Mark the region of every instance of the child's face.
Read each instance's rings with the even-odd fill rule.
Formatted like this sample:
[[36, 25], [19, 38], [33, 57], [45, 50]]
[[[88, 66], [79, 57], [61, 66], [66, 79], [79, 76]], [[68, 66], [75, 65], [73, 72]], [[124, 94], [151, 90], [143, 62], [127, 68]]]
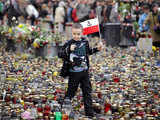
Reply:
[[72, 28], [72, 35], [73, 39], [77, 41], [81, 39], [82, 35], [82, 29]]

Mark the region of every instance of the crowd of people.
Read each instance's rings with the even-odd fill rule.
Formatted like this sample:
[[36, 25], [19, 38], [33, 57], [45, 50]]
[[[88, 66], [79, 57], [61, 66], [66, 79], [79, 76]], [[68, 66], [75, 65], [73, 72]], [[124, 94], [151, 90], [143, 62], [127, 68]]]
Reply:
[[[52, 29], [57, 28], [53, 26], [57, 26], [59, 32], [63, 33], [65, 28], [66, 23], [75, 22], [81, 22], [92, 18], [99, 17], [99, 22], [101, 25], [102, 30], [103, 28], [103, 24], [108, 22], [115, 23], [119, 22], [122, 23], [129, 23], [138, 22], [139, 26], [139, 31], [141, 32], [145, 30], [148, 30], [148, 27], [143, 30], [143, 27], [142, 22], [146, 17], [149, 12], [154, 12], [155, 14], [153, 15], [156, 15], [154, 6], [159, 6], [160, 2], [159, 0], [138, 0], [140, 1], [132, 0], [67, 0], [63, 1], [59, 0], [23, 0], [25, 1], [19, 0], [1, 0], [0, 3], [0, 16], [1, 24], [3, 24], [7, 21], [7, 22], [10, 26], [12, 22], [12, 18], [15, 17], [17, 21], [23, 22], [25, 23], [29, 21], [31, 25], [34, 25], [38, 23], [41, 19], [45, 19], [48, 24], [50, 24], [50, 28]], [[156, 25], [158, 21], [156, 19], [155, 23]], [[148, 9], [148, 11], [146, 14], [146, 9]]]

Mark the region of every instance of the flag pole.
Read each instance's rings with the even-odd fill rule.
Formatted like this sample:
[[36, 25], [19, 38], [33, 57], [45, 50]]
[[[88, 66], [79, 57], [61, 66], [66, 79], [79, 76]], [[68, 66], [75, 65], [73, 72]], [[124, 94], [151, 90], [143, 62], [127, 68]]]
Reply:
[[100, 43], [103, 44], [101, 33], [100, 27], [99, 16], [97, 15], [98, 22], [99, 32], [100, 39]]
[[100, 28], [99, 19], [98, 15], [97, 14], [98, 23], [99, 31], [100, 41], [102, 41], [101, 32]]

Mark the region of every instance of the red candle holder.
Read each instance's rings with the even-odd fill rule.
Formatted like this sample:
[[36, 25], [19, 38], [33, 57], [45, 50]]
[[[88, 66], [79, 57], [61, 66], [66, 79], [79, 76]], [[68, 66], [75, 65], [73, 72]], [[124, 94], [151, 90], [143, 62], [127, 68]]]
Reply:
[[44, 118], [45, 116], [49, 116], [50, 112], [50, 111], [45, 110], [43, 113]]
[[47, 99], [44, 97], [42, 100], [43, 103], [46, 103]]
[[101, 92], [98, 92], [98, 98], [101, 99], [102, 99], [102, 96]]
[[11, 100], [11, 99], [10, 95], [6, 95], [5, 100], [6, 102], [10, 102]]
[[115, 83], [118, 83], [120, 80], [120, 78], [116, 77], [113, 78], [113, 79]]
[[67, 116], [65, 113], [62, 117], [62, 120], [69, 120], [68, 114]]
[[43, 108], [40, 106], [38, 106], [37, 109], [38, 112], [43, 112]]
[[27, 110], [28, 106], [29, 105], [24, 104], [24, 110]]
[[159, 97], [156, 93], [154, 96], [155, 99], [158, 99]]
[[45, 105], [45, 106], [44, 110], [47, 111], [51, 111], [51, 107], [49, 105]]
[[43, 77], [46, 73], [46, 71], [43, 71], [42, 73]]
[[145, 113], [146, 112], [140, 111], [138, 112], [138, 116], [144, 117]]
[[111, 104], [107, 103], [106, 102], [104, 112], [107, 113], [111, 108]]
[[16, 104], [17, 102], [17, 98], [15, 96], [13, 99], [13, 104]]
[[152, 38], [151, 34], [148, 34], [148, 38]]
[[158, 115], [158, 112], [154, 111], [154, 113], [152, 110], [151, 115], [156, 116]]

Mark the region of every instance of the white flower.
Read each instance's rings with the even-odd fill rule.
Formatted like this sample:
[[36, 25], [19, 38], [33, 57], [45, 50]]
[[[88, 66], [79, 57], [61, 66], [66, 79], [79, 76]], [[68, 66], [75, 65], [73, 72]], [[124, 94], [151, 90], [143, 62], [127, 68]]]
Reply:
[[125, 9], [124, 8], [123, 13], [126, 13], [128, 11]]

